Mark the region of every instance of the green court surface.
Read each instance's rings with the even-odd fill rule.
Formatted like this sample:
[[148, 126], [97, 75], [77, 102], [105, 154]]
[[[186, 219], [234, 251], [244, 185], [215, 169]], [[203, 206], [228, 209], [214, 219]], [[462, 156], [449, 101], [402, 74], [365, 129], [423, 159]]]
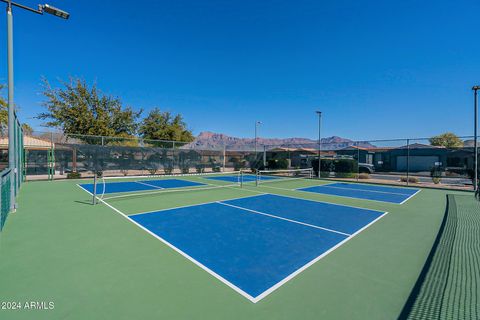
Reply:
[[[0, 310], [1, 319], [264, 319], [395, 319], [400, 315], [431, 250], [444, 216], [448, 191], [424, 189], [404, 204], [400, 205], [290, 190], [325, 183], [313, 180], [298, 180], [263, 184], [257, 187], [252, 184], [222, 188], [184, 192], [159, 193], [152, 195], [110, 199], [108, 203], [125, 214], [142, 212], [269, 193], [385, 211], [387, 215], [343, 245], [317, 262], [259, 302], [251, 302], [104, 204], [91, 205], [91, 196], [76, 184], [90, 181], [25, 182], [19, 198], [19, 210], [9, 217], [0, 239], [0, 296], [2, 301], [39, 301], [54, 302], [54, 310]], [[191, 181], [206, 182], [202, 177], [183, 177]]]

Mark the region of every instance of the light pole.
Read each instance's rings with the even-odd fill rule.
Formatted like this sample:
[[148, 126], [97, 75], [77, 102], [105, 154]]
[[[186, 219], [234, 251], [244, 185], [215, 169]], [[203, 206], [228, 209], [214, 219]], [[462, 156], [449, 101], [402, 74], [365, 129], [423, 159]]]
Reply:
[[[46, 4], [42, 5], [38, 5], [38, 9], [34, 9], [11, 1], [12, 0], [0, 0], [0, 2], [3, 2], [7, 4], [7, 52], [8, 76], [8, 133], [9, 149], [8, 153], [9, 159], [9, 168], [13, 170], [14, 178], [11, 178], [11, 190], [14, 190], [18, 174], [18, 168], [16, 168], [15, 150], [16, 146], [14, 144], [15, 137], [14, 122], [14, 79], [13, 56], [13, 20], [12, 7], [16, 7], [39, 14], [48, 13], [64, 19], [68, 19], [70, 15], [66, 12]], [[15, 210], [15, 196], [14, 192], [11, 192], [10, 210]]]
[[257, 154], [257, 136], [258, 126], [263, 123], [259, 121], [255, 121], [255, 133], [254, 146], [255, 160], [256, 162]]
[[316, 113], [318, 116], [318, 178], [322, 177], [321, 176], [321, 122], [322, 112], [320, 111], [316, 111]]
[[479, 186], [478, 185], [478, 143], [477, 139], [478, 133], [478, 96], [477, 91], [480, 90], [480, 86], [475, 86], [471, 89], [474, 91], [474, 182], [473, 180], [474, 191], [477, 191]]

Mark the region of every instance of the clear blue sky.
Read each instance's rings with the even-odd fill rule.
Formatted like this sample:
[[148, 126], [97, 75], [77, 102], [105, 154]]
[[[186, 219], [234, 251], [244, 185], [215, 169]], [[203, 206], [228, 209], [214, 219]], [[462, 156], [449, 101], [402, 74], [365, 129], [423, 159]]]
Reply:
[[[50, 4], [63, 8], [71, 13], [71, 19], [66, 21], [49, 16], [39, 16], [16, 8], [14, 12], [16, 102], [23, 120], [39, 129], [41, 122], [31, 118], [42, 110], [40, 80], [42, 75], [54, 83], [58, 78], [65, 79], [70, 75], [83, 77], [90, 83], [94, 81], [106, 93], [121, 97], [125, 104], [148, 110], [156, 106], [182, 115], [195, 134], [206, 130], [238, 136], [253, 136], [254, 119], [262, 120], [261, 137], [316, 137], [317, 121], [313, 112], [317, 109], [324, 111], [324, 135], [337, 135], [354, 139], [365, 139], [428, 136], [448, 131], [463, 135], [473, 134], [472, 85], [480, 83], [480, 43], [479, 38], [480, 4], [477, 0], [439, 1], [342, 1], [298, 0], [292, 1], [246, 0], [238, 1], [210, 0], [106, 1], [50, 0]], [[0, 63], [0, 82], [7, 81], [6, 63]], [[6, 62], [6, 50], [4, 44], [0, 52], [0, 61]], [[5, 27], [0, 31], [0, 43], [6, 43]], [[29, 0], [17, 0], [34, 7], [37, 2]], [[2, 12], [0, 24], [5, 25], [5, 16]]]

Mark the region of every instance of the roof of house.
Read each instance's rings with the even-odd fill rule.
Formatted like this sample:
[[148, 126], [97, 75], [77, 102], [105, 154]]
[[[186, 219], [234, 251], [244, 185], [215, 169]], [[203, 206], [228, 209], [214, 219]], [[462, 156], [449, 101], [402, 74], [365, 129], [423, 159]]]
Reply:
[[418, 143], [414, 143], [412, 144], [406, 145], [396, 148], [397, 149], [435, 149], [445, 149], [445, 147], [443, 146], [436, 146], [425, 144]]
[[[273, 152], [301, 152], [316, 153], [314, 154], [318, 153], [318, 150], [313, 148], [293, 148], [281, 147], [277, 147], [272, 149], [270, 149], [266, 151]], [[327, 151], [322, 151], [322, 153], [325, 153]]]
[[[30, 136], [25, 136], [23, 137], [24, 147], [26, 149], [48, 149], [52, 147], [51, 142], [47, 140], [45, 140]], [[0, 149], [4, 149], [8, 148], [8, 137], [0, 137]]]

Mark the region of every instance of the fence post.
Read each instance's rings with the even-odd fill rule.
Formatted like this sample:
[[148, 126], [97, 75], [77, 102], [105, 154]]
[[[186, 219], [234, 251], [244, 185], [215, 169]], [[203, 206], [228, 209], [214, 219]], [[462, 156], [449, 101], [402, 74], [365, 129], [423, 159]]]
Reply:
[[48, 163], [48, 179], [50, 180], [54, 180], [53, 165], [53, 132], [51, 132], [50, 135], [50, 148], [47, 161]]
[[407, 186], [409, 186], [409, 163], [410, 151], [409, 147], [410, 143], [410, 139], [407, 139]]
[[358, 183], [359, 179], [359, 175], [360, 161], [360, 149], [359, 142], [357, 142], [357, 167], [356, 180]]
[[266, 145], [262, 146], [264, 147], [263, 154], [263, 167], [266, 167]]
[[223, 149], [223, 168], [222, 172], [225, 172], [226, 166], [226, 147], [224, 144]]

